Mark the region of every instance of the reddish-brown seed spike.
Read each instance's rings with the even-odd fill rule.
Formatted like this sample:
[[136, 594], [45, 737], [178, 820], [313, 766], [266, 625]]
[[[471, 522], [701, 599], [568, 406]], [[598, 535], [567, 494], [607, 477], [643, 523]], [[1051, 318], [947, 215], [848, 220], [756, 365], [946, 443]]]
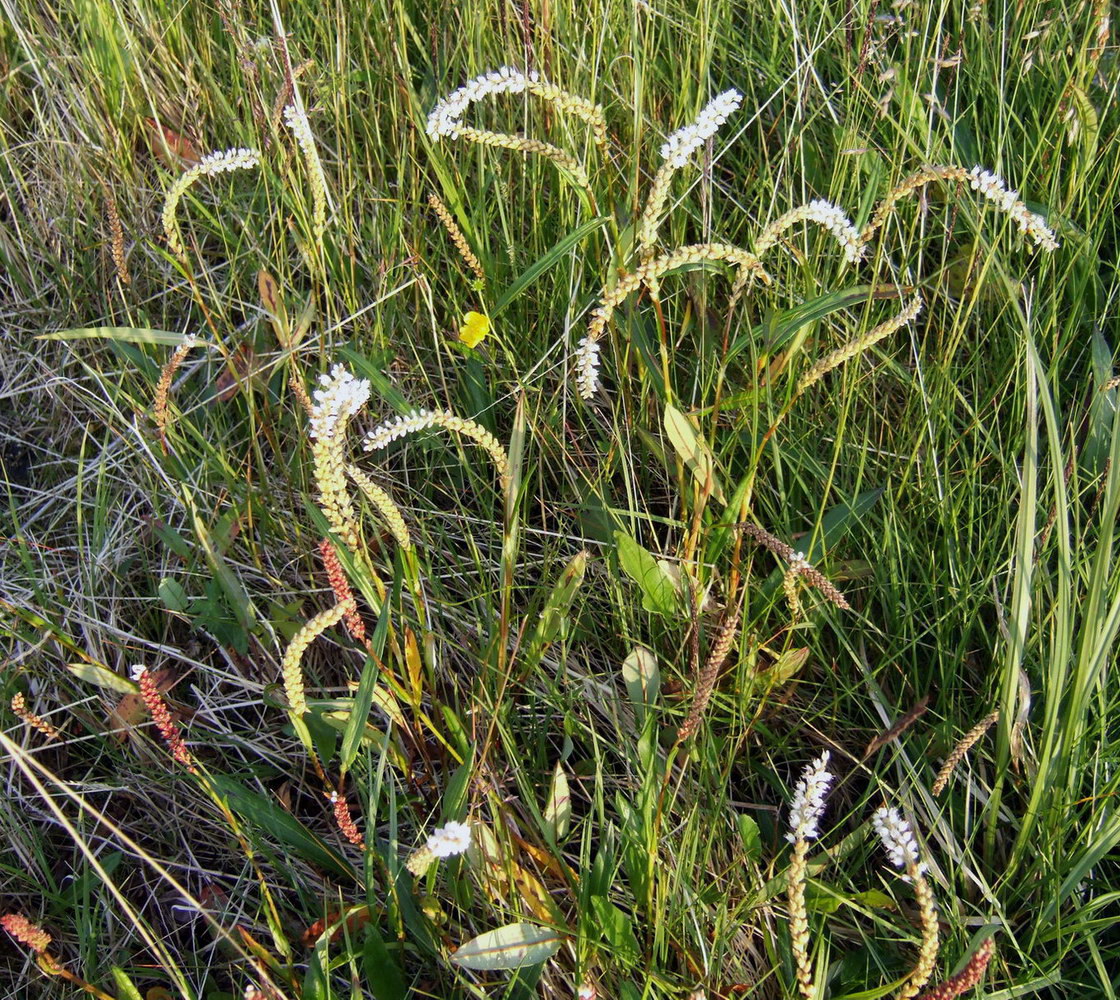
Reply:
[[324, 538], [320, 543], [319, 548], [328, 579], [336, 598], [336, 603], [348, 607], [342, 618], [350, 635], [359, 642], [364, 642], [366, 637], [364, 623], [357, 610], [356, 602], [335, 548], [329, 540]]
[[42, 954], [50, 944], [52, 939], [49, 934], [20, 914], [11, 913], [0, 916], [0, 925], [14, 938], [37, 954]]
[[332, 792], [328, 797], [331, 803], [335, 819], [340, 830], [349, 841], [359, 847], [364, 848], [364, 840], [354, 821], [351, 816], [346, 798], [337, 792]]
[[720, 627], [720, 631], [711, 648], [705, 665], [698, 678], [692, 706], [678, 733], [677, 743], [684, 743], [698, 728], [715, 687], [720, 671], [736, 640], [739, 620], [739, 611], [737, 607]]
[[922, 994], [917, 1000], [953, 1000], [978, 984], [994, 952], [994, 939], [988, 938], [980, 946], [960, 973], [944, 981], [932, 989]]
[[150, 714], [157, 729], [167, 744], [175, 760], [184, 766], [192, 775], [197, 773], [190, 753], [157, 687], [150, 671], [143, 669], [137, 678], [141, 696]]

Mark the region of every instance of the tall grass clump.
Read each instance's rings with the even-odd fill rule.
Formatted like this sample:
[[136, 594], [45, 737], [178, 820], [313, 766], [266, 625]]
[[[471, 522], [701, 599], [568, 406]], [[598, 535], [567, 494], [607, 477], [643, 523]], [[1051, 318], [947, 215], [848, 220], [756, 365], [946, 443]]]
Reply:
[[856, 4], [425, 5], [364, 0], [337, 9], [100, 3], [53, 12], [10, 0], [1, 32], [0, 452], [6, 516], [0, 572], [5, 777], [2, 976], [19, 995], [292, 1000], [361, 996], [798, 997], [1112, 996], [1116, 964], [1116, 691], [1110, 672], [1120, 612], [1115, 545], [1120, 486], [1115, 339], [1116, 72], [1108, 5]]

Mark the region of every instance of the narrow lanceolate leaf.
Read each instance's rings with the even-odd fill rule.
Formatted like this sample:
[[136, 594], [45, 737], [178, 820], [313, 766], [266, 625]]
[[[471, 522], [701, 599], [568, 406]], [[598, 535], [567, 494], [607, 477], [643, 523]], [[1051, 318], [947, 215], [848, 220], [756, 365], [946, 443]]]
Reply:
[[722, 489], [715, 476], [713, 457], [707, 444], [699, 435], [685, 414], [668, 403], [664, 412], [664, 425], [667, 436], [678, 456], [701, 488], [721, 503], [726, 503]]
[[557, 952], [564, 936], [555, 930], [523, 922], [515, 923], [481, 934], [459, 948], [451, 957], [452, 962], [466, 968], [483, 971], [513, 970], [524, 966], [540, 964]]
[[89, 327], [68, 329], [47, 334], [38, 335], [35, 339], [55, 340], [65, 340], [100, 339], [139, 344], [154, 344], [180, 347], [185, 338], [183, 333], [145, 328], [117, 327]]
[[548, 801], [544, 815], [546, 834], [550, 835], [553, 841], [559, 841], [567, 832], [572, 811], [569, 785], [559, 761], [555, 768]]
[[585, 549], [572, 558], [562, 572], [548, 598], [535, 629], [531, 645], [533, 649], [542, 648], [556, 639], [562, 624], [583, 581], [588, 559], [588, 553]]

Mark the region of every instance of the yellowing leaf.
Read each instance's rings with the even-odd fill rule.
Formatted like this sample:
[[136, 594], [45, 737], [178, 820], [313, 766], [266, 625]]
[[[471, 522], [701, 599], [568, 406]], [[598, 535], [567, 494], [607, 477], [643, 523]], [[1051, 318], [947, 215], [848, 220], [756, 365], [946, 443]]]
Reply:
[[454, 963], [469, 969], [489, 971], [517, 969], [523, 966], [543, 963], [560, 949], [563, 938], [559, 932], [543, 927], [522, 922], [510, 924], [478, 936], [460, 947], [450, 958]]
[[489, 317], [482, 313], [471, 311], [465, 315], [459, 331], [459, 340], [471, 349], [475, 347], [490, 333], [491, 325]]

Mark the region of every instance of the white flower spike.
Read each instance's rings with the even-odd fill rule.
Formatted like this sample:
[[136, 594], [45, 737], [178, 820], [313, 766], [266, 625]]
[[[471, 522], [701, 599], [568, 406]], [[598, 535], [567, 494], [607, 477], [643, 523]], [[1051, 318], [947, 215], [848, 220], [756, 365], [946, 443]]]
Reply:
[[792, 843], [816, 838], [819, 834], [819, 822], [824, 810], [828, 788], [834, 776], [825, 769], [831, 754], [826, 751], [806, 767], [795, 789], [790, 811], [789, 830], [785, 837]]

